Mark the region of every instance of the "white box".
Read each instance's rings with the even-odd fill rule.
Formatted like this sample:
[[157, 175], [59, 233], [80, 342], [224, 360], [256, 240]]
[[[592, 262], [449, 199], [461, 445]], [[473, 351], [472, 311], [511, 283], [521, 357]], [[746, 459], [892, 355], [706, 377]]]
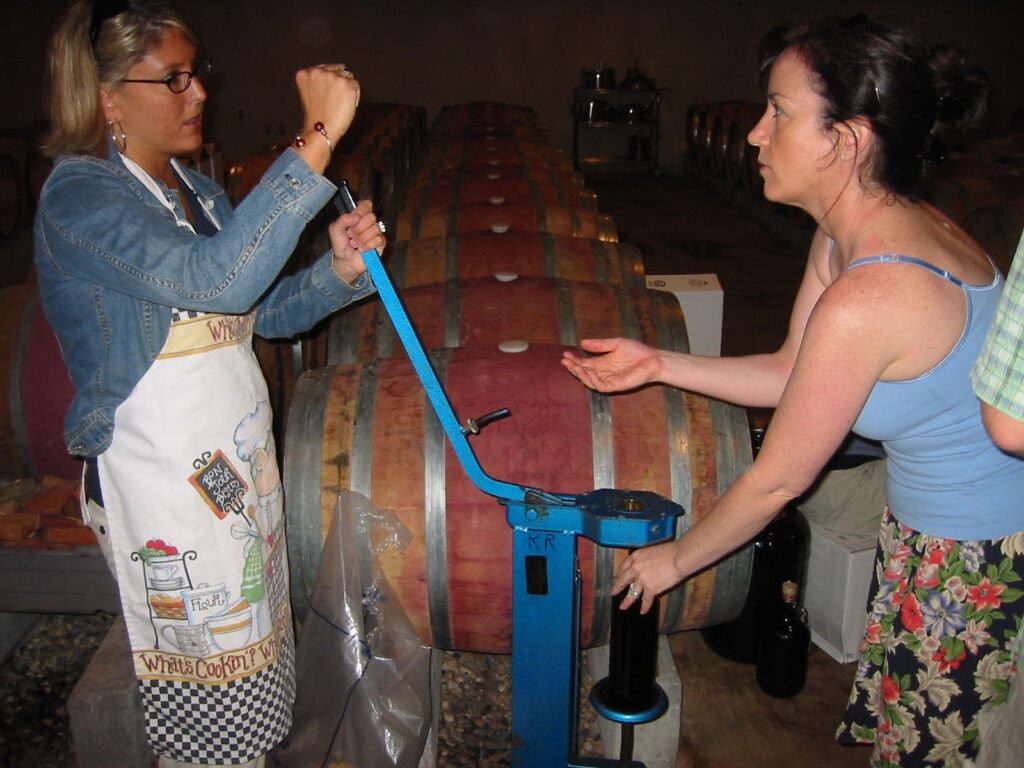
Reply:
[[842, 663], [858, 660], [866, 621], [866, 603], [871, 581], [877, 541], [876, 535], [857, 535], [833, 532], [808, 519], [810, 534], [810, 550], [806, 574], [803, 604], [807, 612], [812, 641], [836, 660]]
[[668, 291], [675, 295], [683, 311], [691, 353], [706, 356], [720, 356], [721, 350], [723, 304], [723, 291], [716, 274], [691, 274], [689, 275], [648, 275], [646, 279], [647, 288]]

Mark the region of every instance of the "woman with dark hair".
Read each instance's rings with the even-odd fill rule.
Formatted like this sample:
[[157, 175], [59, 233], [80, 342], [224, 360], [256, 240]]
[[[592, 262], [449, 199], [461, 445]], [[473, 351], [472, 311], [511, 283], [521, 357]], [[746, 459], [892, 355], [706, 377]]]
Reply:
[[200, 148], [209, 61], [197, 58], [197, 37], [173, 10], [154, 0], [74, 0], [58, 24], [49, 52], [51, 134], [46, 149], [58, 159], [41, 193], [35, 226], [36, 264], [44, 309], [59, 339], [76, 390], [65, 421], [68, 450], [86, 459], [82, 506], [118, 582], [150, 742], [163, 765], [259, 765], [290, 729], [295, 680], [282, 495], [266, 387], [252, 349], [252, 335], [287, 336], [303, 331], [336, 309], [373, 292], [360, 254], [385, 243], [368, 201], [329, 226], [332, 251], [294, 277], [277, 277], [306, 225], [336, 190], [322, 175], [333, 148], [354, 119], [360, 86], [344, 65], [322, 65], [297, 72], [296, 82], [305, 115], [293, 147], [283, 153], [245, 200], [232, 210], [221, 187], [175, 160]]
[[1010, 653], [1024, 607], [1019, 574], [1024, 573], [1024, 462], [998, 451], [984, 432], [969, 377], [1002, 290], [1003, 276], [964, 231], [917, 195], [930, 144], [940, 132], [968, 119], [985, 90], [983, 80], [946, 55], [934, 71], [927, 52], [913, 36], [894, 26], [860, 17], [828, 20], [770, 33], [762, 48], [762, 71], [767, 74], [767, 110], [748, 138], [758, 151], [766, 198], [806, 210], [818, 222], [785, 342], [776, 353], [735, 358], [708, 358], [661, 351], [624, 339], [586, 340], [580, 346], [594, 357], [566, 352], [563, 364], [589, 387], [610, 393], [659, 382], [745, 405], [776, 408], [755, 462], [721, 497], [713, 511], [672, 542], [638, 550], [625, 559], [611, 591], [629, 588], [624, 607], [640, 599], [645, 611], [661, 593], [744, 543], [811, 484], [850, 430], [883, 443], [888, 460], [887, 509], [882, 521], [861, 664], [839, 738], [844, 743], [874, 743], [873, 765], [964, 764], [978, 752], [977, 715], [1003, 706], [1009, 681], [1017, 673]]

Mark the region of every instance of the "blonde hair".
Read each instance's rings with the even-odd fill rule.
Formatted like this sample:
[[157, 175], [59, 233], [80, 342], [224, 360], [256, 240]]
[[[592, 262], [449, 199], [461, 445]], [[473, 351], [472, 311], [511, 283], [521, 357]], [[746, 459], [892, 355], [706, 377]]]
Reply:
[[194, 32], [174, 10], [158, 0], [132, 0], [124, 10], [103, 20], [94, 46], [90, 39], [95, 0], [75, 0], [66, 10], [55, 30], [50, 43], [47, 74], [48, 107], [50, 130], [42, 145], [43, 152], [52, 157], [61, 154], [84, 154], [106, 157], [107, 133], [100, 100], [100, 89], [116, 86], [133, 66], [161, 43], [166, 32], [177, 29], [195, 48], [199, 45]]

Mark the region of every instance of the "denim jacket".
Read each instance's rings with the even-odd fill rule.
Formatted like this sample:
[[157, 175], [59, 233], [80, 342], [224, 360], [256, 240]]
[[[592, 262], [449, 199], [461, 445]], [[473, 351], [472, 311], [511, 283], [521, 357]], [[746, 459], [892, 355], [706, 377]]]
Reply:
[[265, 337], [287, 337], [302, 332], [333, 311], [374, 291], [367, 274], [350, 286], [334, 274], [330, 252], [296, 275], [277, 279], [305, 226], [331, 197], [336, 188], [289, 149], [278, 158], [252, 192], [233, 210], [223, 190], [207, 177], [185, 170], [208, 216], [222, 227], [215, 236], [205, 237], [180, 224], [186, 221], [178, 194], [158, 181], [174, 210], [164, 205], [125, 167], [112, 145], [108, 157], [61, 156], [41, 192], [35, 223], [35, 264], [44, 311], [58, 338], [76, 392], [65, 417], [65, 441], [71, 454], [97, 456], [111, 444], [115, 410], [130, 394], [162, 349], [170, 329], [172, 308], [242, 315], [256, 307], [255, 333]]

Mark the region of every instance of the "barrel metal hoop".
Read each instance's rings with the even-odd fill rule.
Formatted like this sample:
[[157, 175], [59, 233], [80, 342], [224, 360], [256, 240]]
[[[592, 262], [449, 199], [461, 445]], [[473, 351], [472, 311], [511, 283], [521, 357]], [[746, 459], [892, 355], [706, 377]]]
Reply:
[[[349, 459], [351, 470], [351, 489], [372, 499], [372, 460], [374, 413], [379, 376], [379, 361], [373, 361], [363, 365], [360, 371], [354, 422], [352, 429], [352, 446]], [[373, 578], [372, 555], [370, 542], [372, 538], [367, 531], [365, 535], [359, 536], [357, 546], [361, 578], [364, 585], [371, 585]]]
[[363, 309], [358, 306], [349, 306], [335, 313], [330, 319], [327, 342], [327, 365], [351, 364], [358, 361], [358, 347], [360, 338], [359, 329]]
[[555, 250], [555, 240], [553, 235], [546, 234], [541, 237], [541, 242], [543, 261], [543, 272], [545, 276], [552, 278], [559, 277], [558, 270], [558, 262]]
[[688, 334], [685, 324], [685, 315], [682, 322], [670, 322], [672, 315], [676, 313], [682, 314], [682, 310], [675, 295], [667, 291], [649, 290], [648, 293], [654, 306], [653, 319], [658, 347], [682, 353], [690, 353]]
[[641, 341], [641, 337], [638, 316], [639, 309], [634, 300], [634, 293], [617, 287], [614, 291], [621, 324], [621, 335], [626, 338]]
[[591, 244], [595, 274], [595, 279], [599, 282], [607, 284], [610, 270], [610, 262], [609, 245], [603, 241], [595, 240], [591, 240]]
[[445, 219], [445, 231], [449, 233], [459, 231], [459, 211], [460, 209], [457, 196], [447, 209]]
[[304, 620], [315, 583], [322, 546], [321, 476], [323, 423], [333, 376], [333, 369], [322, 369], [303, 376], [296, 384], [291, 408], [288, 414], [283, 482], [288, 505], [288, 526], [287, 545], [291, 576], [292, 607], [299, 622]]
[[450, 348], [461, 346], [461, 281], [452, 279], [445, 282], [444, 287], [444, 346]]
[[[425, 407], [424, 422], [424, 532], [427, 557], [426, 570], [428, 611], [434, 648], [453, 648], [453, 642], [448, 595], [449, 590], [446, 517], [445, 449], [446, 437], [442, 426], [433, 409]], [[438, 350], [430, 355], [432, 365], [440, 381], [445, 381], [448, 364], [448, 350]]]
[[[709, 408], [712, 422], [715, 426], [715, 448], [719, 497], [723, 495], [728, 488], [751, 463], [752, 453], [749, 437], [750, 431], [745, 410], [708, 397]], [[753, 542], [729, 558], [729, 567], [715, 567], [714, 599], [710, 603], [706, 622], [709, 626], [733, 619], [740, 613], [745, 602], [753, 567]]]
[[548, 220], [546, 206], [542, 203], [535, 204], [534, 208], [536, 217], [538, 231], [548, 231]]
[[[663, 388], [666, 409], [671, 490], [671, 498], [683, 507], [684, 514], [677, 523], [677, 538], [687, 531], [692, 523], [692, 485], [690, 469], [691, 457], [689, 447], [688, 421], [686, 414], [684, 399], [686, 395], [683, 391], [667, 386]], [[668, 592], [663, 606], [664, 612], [663, 627], [677, 627], [683, 610], [685, 599], [685, 583], [679, 587]]]
[[559, 326], [559, 335], [560, 343], [567, 346], [575, 346], [578, 342], [575, 321], [575, 314], [572, 291], [569, 282], [563, 279], [556, 279], [555, 283], [556, 301], [556, 307]]
[[408, 255], [410, 245], [409, 241], [394, 243], [393, 250], [389, 247], [388, 261], [389, 265], [389, 270], [392, 280], [397, 287], [401, 287], [405, 286], [407, 281]]
[[459, 265], [459, 236], [456, 234], [448, 234], [446, 241], [446, 255], [444, 275], [445, 280], [457, 279], [459, 276], [460, 263]]
[[[616, 488], [613, 418], [611, 411], [611, 400], [609, 396], [590, 391], [594, 488]], [[607, 641], [610, 630], [610, 614], [612, 597], [610, 589], [614, 573], [614, 548], [595, 545], [594, 582], [594, 603], [591, 625], [591, 644], [600, 644]]]

